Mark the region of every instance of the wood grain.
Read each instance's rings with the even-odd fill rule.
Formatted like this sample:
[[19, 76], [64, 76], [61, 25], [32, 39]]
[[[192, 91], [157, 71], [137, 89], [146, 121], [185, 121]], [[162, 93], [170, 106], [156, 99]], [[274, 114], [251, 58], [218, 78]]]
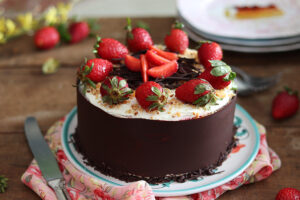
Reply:
[[[78, 44], [61, 46], [49, 51], [39, 51], [34, 48], [31, 36], [22, 36], [0, 47], [0, 164], [0, 174], [5, 174], [9, 179], [9, 188], [4, 194], [0, 194], [0, 200], [39, 199], [33, 192], [21, 183], [20, 178], [32, 159], [32, 155], [27, 145], [23, 130], [23, 124], [26, 116], [33, 115], [37, 117], [41, 127], [44, 132], [57, 120], [65, 115], [76, 105], [75, 96], [75, 88], [71, 86], [75, 81], [76, 68], [82, 64], [84, 57], [93, 58], [92, 47], [95, 40], [90, 38]], [[262, 182], [248, 185], [226, 193], [220, 199], [230, 199], [234, 200], [243, 199], [274, 199], [278, 190], [284, 187], [294, 187], [300, 189], [300, 117], [299, 113], [292, 118], [279, 122], [273, 120], [270, 115], [272, 99], [284, 84], [300, 91], [299, 77], [300, 71], [299, 61], [300, 51], [269, 54], [249, 54], [224, 51], [224, 60], [228, 63], [239, 67], [251, 74], [261, 76], [267, 76], [281, 72], [282, 76], [281, 82], [269, 90], [246, 98], [239, 98], [238, 102], [259, 122], [266, 125], [269, 146], [277, 152], [282, 160], [282, 167], [270, 177]], [[110, 19], [99, 19], [101, 27], [99, 34], [103, 37], [112, 37], [124, 42], [125, 36], [124, 28], [125, 20], [120, 18]], [[174, 20], [173, 18], [142, 18], [134, 21], [142, 20], [150, 24], [153, 40], [157, 43], [163, 42], [164, 36], [169, 32], [169, 28]], [[48, 57], [53, 57], [59, 60], [62, 64], [58, 72], [52, 75], [43, 75], [41, 71], [41, 65]], [[190, 45], [195, 46], [195, 42]]]

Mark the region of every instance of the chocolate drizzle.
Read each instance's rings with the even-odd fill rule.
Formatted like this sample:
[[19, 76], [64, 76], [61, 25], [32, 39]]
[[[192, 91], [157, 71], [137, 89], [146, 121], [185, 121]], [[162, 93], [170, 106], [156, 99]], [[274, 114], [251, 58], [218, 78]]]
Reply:
[[[150, 77], [150, 81], [154, 81], [158, 83], [163, 87], [169, 88], [170, 89], [174, 89], [178, 87], [185, 81], [198, 77], [201, 72], [201, 70], [194, 66], [198, 63], [194, 60], [196, 59], [183, 58], [179, 58], [178, 61], [179, 68], [178, 71], [171, 76], [166, 78], [157, 78], [155, 79]], [[110, 75], [114, 75], [119, 76], [127, 80], [128, 84], [130, 88], [135, 89], [142, 83], [143, 83], [141, 73], [139, 72], [133, 72], [129, 70], [128, 69], [124, 64], [121, 64], [120, 67], [116, 67], [111, 73]], [[135, 55], [136, 56], [139, 54]]]

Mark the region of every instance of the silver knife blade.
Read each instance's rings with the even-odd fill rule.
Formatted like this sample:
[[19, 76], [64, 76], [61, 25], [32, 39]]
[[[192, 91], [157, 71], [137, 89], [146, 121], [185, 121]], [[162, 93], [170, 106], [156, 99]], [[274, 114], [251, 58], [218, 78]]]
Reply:
[[45, 140], [42, 134], [38, 124], [35, 118], [33, 117], [28, 117], [25, 121], [25, 134], [30, 147], [33, 154], [43, 175], [43, 176], [46, 180], [48, 182], [54, 179], [61, 179], [63, 178], [58, 166], [57, 162], [53, 154]]

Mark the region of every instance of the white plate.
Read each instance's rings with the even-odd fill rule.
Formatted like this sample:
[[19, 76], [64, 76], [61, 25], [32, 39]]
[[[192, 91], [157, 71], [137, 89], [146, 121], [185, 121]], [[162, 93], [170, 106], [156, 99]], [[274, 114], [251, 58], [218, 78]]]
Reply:
[[[231, 51], [249, 53], [263, 53], [278, 52], [282, 52], [295, 50], [300, 49], [300, 42], [291, 44], [286, 45], [270, 46], [246, 46], [230, 44], [218, 43], [221, 45], [222, 49]], [[196, 42], [203, 40], [207, 40], [209, 39], [202, 36], [201, 36], [189, 29], [190, 28], [185, 27], [184, 30], [188, 35], [190, 39], [191, 39]]]
[[[248, 39], [264, 39], [292, 37], [293, 36], [300, 35], [300, 0], [249, 0], [245, 1], [237, 0], [177, 0], [177, 8], [179, 13], [185, 21], [187, 21], [193, 28], [206, 33], [222, 37], [226, 37]], [[225, 9], [237, 6], [251, 6], [255, 5], [264, 6], [270, 4], [274, 4], [285, 13], [281, 16], [257, 19], [245, 19], [241, 20], [229, 18], [225, 16]]]
[[296, 43], [300, 43], [300, 35], [298, 36], [285, 38], [267, 39], [241, 39], [237, 38], [221, 37], [205, 33], [205, 32], [195, 29], [186, 21], [179, 15], [178, 17], [180, 22], [184, 23], [185, 27], [190, 30], [194, 32], [200, 36], [202, 36], [209, 40], [218, 42], [231, 45], [236, 45], [252, 47], [269, 47], [283, 45], [292, 45]]
[[[151, 185], [153, 191], [156, 196], [175, 196], [192, 194], [214, 188], [227, 182], [233, 179], [244, 171], [249, 166], [256, 156], [259, 148], [259, 140], [260, 136], [254, 120], [252, 118], [241, 106], [237, 105], [235, 115], [235, 123], [240, 125], [236, 136], [240, 139], [240, 144], [246, 145], [238, 152], [230, 155], [226, 161], [221, 166], [216, 169], [218, 173], [214, 175], [202, 177], [195, 181], [189, 181], [182, 183], [171, 182], [157, 185]], [[85, 164], [82, 155], [77, 152], [72, 142], [72, 134], [74, 133], [77, 126], [77, 108], [74, 108], [67, 117], [63, 126], [62, 133], [62, 146], [66, 155], [72, 164], [80, 171], [113, 186], [120, 186], [127, 185], [128, 183], [109, 176], [104, 175]]]

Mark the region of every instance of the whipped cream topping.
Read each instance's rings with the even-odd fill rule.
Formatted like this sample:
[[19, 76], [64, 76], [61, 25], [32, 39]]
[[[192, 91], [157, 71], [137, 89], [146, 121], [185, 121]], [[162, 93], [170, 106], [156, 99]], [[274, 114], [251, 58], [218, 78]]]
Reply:
[[[225, 88], [221, 90], [216, 90], [216, 96], [219, 97], [215, 105], [207, 105], [203, 107], [198, 107], [194, 105], [184, 103], [177, 99], [175, 95], [175, 90], [173, 89], [163, 88], [169, 95], [167, 104], [164, 107], [164, 112], [160, 112], [156, 110], [152, 111], [147, 111], [140, 106], [137, 101], [134, 93], [130, 95], [129, 99], [124, 102], [120, 104], [114, 105], [110, 105], [102, 101], [101, 93], [99, 92], [101, 84], [99, 82], [96, 89], [90, 88], [86, 91], [85, 97], [90, 103], [107, 113], [113, 116], [121, 118], [137, 118], [153, 120], [172, 121], [184, 120], [196, 118], [200, 118], [215, 113], [226, 105], [231, 101], [232, 97], [236, 95], [235, 91], [232, 89], [236, 86], [232, 83]], [[190, 58], [197, 58], [197, 51], [189, 49], [187, 49], [184, 55], [179, 56]], [[83, 89], [83, 85], [80, 88], [81, 92]]]

